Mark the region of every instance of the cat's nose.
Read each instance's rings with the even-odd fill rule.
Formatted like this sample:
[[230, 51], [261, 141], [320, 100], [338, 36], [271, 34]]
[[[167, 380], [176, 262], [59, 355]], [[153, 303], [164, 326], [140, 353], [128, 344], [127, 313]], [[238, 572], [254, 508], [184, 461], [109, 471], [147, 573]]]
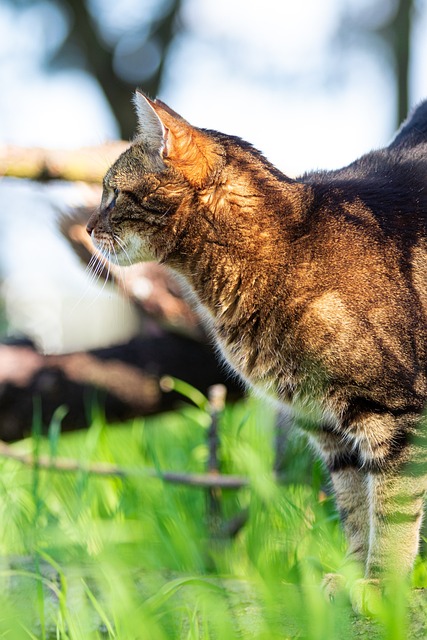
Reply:
[[86, 229], [87, 232], [90, 236], [96, 225], [98, 217], [98, 213], [96, 212], [92, 214], [87, 224]]

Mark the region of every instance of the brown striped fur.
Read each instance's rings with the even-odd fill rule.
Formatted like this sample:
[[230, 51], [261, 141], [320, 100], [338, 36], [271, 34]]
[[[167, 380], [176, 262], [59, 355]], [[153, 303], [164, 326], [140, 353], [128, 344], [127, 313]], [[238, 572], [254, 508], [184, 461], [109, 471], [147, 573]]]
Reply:
[[105, 176], [102, 205], [87, 226], [97, 247], [122, 265], [143, 260], [159, 260], [179, 274], [196, 301], [226, 361], [250, 385], [294, 407], [296, 423], [303, 427], [329, 469], [351, 554], [365, 565], [366, 578], [377, 578], [392, 566], [409, 573], [417, 552], [426, 478], [423, 422], [421, 418], [427, 398], [427, 103], [421, 104], [388, 147], [368, 154], [340, 171], [310, 173], [294, 181], [281, 173], [250, 145], [235, 137], [193, 127], [165, 105], [136, 93], [140, 133]]

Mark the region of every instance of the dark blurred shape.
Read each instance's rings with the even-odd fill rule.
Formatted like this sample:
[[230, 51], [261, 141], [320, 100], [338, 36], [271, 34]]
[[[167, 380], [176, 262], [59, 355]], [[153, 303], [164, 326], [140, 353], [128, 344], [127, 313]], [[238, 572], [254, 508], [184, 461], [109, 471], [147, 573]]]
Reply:
[[131, 95], [137, 85], [153, 98], [159, 94], [169, 49], [176, 35], [182, 33], [183, 27], [179, 17], [183, 0], [135, 1], [135, 7], [131, 15], [123, 14], [130, 7], [121, 7], [121, 3], [102, 3], [97, 0], [4, 0], [17, 8], [38, 13], [42, 18], [46, 64], [53, 70], [66, 67], [84, 69], [93, 75], [99, 83], [115, 115], [123, 139], [130, 139], [134, 132], [135, 122], [131, 101]]
[[414, 0], [400, 0], [397, 4], [396, 12], [393, 20], [388, 24], [388, 29], [384, 34], [388, 41], [393, 57], [397, 88], [397, 113], [396, 121], [399, 125], [406, 117], [410, 107], [409, 100], [409, 74], [411, 31], [412, 21], [415, 11]]
[[400, 125], [406, 117], [410, 107], [409, 92], [410, 61], [412, 25], [416, 16], [417, 6], [416, 0], [373, 0], [369, 6], [362, 2], [362, 7], [356, 7], [356, 3], [346, 4], [339, 35], [340, 47], [345, 49], [354, 45], [367, 47], [375, 51], [375, 55], [383, 57], [385, 65], [391, 68], [395, 80], [396, 106], [396, 126]]
[[210, 346], [188, 338], [170, 333], [164, 333], [156, 337], [138, 337], [125, 344], [86, 352], [80, 352], [57, 356], [40, 354], [30, 344], [16, 343], [0, 344], [0, 440], [9, 441], [17, 440], [30, 435], [35, 403], [40, 407], [42, 421], [45, 428], [49, 425], [57, 408], [63, 405], [68, 409], [61, 425], [65, 431], [87, 428], [91, 422], [91, 413], [94, 403], [101, 407], [108, 422], [118, 422], [135, 417], [173, 409], [183, 402], [183, 398], [175, 392], [165, 391], [161, 384], [162, 376], [170, 376], [183, 380], [206, 394], [211, 385], [219, 383], [227, 384], [231, 399], [242, 396], [242, 389], [219, 362]]

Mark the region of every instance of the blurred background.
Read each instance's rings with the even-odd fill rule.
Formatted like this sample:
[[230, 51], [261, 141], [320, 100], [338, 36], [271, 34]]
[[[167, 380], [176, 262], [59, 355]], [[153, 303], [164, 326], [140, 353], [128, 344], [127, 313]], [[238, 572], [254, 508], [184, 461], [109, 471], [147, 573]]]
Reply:
[[[194, 125], [221, 130], [248, 139], [284, 172], [293, 176], [312, 169], [342, 167], [370, 149], [387, 143], [410, 108], [427, 95], [427, 0], [265, 0], [261, 3], [239, 0], [0, 0], [0, 146], [7, 165], [2, 174], [14, 174], [13, 162], [6, 160], [14, 147], [38, 147], [70, 150], [101, 145], [112, 139], [131, 140], [136, 124], [130, 98], [137, 85], [152, 96], [159, 96]], [[141, 316], [137, 308], [102, 277], [99, 284], [91, 280], [82, 263], [58, 229], [59, 215], [76, 207], [96, 206], [100, 191], [81, 182], [26, 180], [4, 176], [0, 182], [0, 333], [3, 339], [20, 336], [30, 339], [41, 353], [53, 354], [92, 349], [125, 342], [141, 333]], [[147, 273], [138, 279], [134, 288], [145, 299], [154, 285]], [[107, 164], [102, 146], [92, 162], [104, 168]]]
[[197, 125], [224, 130], [249, 139], [285, 170], [299, 172], [319, 166], [335, 167], [349, 161], [372, 146], [386, 142], [409, 107], [426, 95], [427, 27], [426, 0], [318, 0], [246, 2], [242, 0], [68, 0], [0, 0], [0, 141], [19, 144], [68, 147], [102, 142], [107, 138], [132, 136], [135, 124], [129, 98], [136, 85], [167, 101]]

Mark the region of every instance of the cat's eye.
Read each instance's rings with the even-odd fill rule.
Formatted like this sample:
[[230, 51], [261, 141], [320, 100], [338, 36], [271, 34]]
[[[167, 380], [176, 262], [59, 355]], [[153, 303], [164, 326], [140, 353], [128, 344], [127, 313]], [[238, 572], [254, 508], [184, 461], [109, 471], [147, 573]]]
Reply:
[[107, 210], [111, 210], [115, 206], [116, 200], [119, 194], [120, 194], [120, 190], [111, 186], [104, 186], [104, 191], [102, 200], [102, 204], [103, 208]]

